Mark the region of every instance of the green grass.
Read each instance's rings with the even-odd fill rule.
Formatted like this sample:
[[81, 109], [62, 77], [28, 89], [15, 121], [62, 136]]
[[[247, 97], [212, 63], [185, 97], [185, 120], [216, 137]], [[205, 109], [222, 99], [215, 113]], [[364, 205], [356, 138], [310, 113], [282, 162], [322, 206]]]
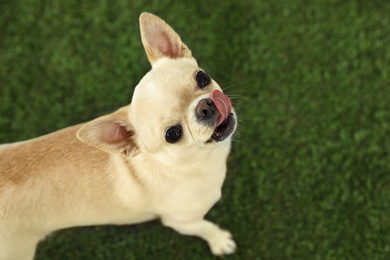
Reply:
[[[234, 97], [233, 102], [239, 114], [240, 124], [234, 143], [222, 200], [210, 211], [208, 218], [231, 230], [238, 244], [238, 251], [230, 259], [390, 259], [390, 2], [357, 0], [269, 1], [246, 0], [232, 1], [119, 1], [8, 1], [0, 0], [0, 143], [27, 139], [96, 117], [129, 103], [135, 85], [150, 68], [140, 42], [138, 16], [144, 10], [159, 15], [175, 28], [206, 70]], [[155, 222], [133, 226], [105, 226], [71, 229], [55, 233], [39, 246], [36, 259], [213, 259], [205, 243], [197, 238], [181, 236]]]

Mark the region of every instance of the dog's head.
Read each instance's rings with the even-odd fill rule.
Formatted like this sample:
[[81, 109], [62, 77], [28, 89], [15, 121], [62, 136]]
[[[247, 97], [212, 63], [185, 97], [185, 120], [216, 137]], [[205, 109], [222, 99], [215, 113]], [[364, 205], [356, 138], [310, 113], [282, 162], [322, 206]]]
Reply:
[[213, 146], [224, 143], [230, 143], [230, 139], [236, 127], [236, 117], [229, 99], [222, 91], [219, 85], [204, 71], [199, 67], [190, 50], [181, 40], [177, 33], [161, 19], [149, 13], [143, 13], [140, 17], [140, 25], [142, 41], [152, 68], [142, 79], [136, 88], [130, 106], [121, 109], [113, 113], [94, 120], [84, 125], [78, 132], [78, 139], [107, 151], [128, 154], [134, 151], [139, 151], [149, 153], [169, 152], [176, 153], [182, 151]]

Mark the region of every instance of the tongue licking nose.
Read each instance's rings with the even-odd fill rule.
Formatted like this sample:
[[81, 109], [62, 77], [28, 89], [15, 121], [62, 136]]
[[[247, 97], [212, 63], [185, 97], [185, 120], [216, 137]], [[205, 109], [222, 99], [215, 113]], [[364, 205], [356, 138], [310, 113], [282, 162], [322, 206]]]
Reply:
[[216, 127], [220, 126], [227, 118], [231, 112], [232, 108], [231, 102], [229, 98], [219, 90], [214, 90], [211, 94], [211, 99], [214, 103], [219, 113], [217, 120]]

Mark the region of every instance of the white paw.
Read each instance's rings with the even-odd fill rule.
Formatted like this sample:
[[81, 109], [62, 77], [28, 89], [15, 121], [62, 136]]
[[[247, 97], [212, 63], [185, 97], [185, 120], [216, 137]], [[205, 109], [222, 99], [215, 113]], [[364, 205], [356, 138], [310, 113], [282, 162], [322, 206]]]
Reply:
[[232, 235], [227, 231], [223, 230], [219, 230], [218, 233], [214, 234], [212, 239], [208, 240], [209, 244], [211, 250], [214, 255], [221, 256], [229, 254], [231, 254], [235, 251], [236, 247], [236, 245], [233, 239], [232, 240]]

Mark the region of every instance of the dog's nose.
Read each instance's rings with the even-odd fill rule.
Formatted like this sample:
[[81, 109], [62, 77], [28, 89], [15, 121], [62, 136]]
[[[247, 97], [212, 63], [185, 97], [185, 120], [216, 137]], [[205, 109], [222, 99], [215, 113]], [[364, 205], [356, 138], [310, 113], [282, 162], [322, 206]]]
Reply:
[[218, 115], [216, 107], [214, 103], [211, 99], [208, 98], [200, 100], [196, 108], [196, 116], [198, 120], [208, 120], [214, 117], [214, 118]]

